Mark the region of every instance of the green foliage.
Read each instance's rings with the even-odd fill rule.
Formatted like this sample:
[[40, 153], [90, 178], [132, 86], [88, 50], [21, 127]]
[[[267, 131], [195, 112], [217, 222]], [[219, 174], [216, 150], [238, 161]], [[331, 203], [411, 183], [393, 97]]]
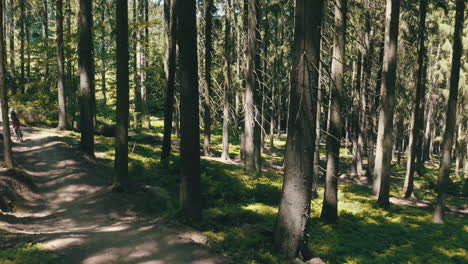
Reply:
[[[38, 123], [51, 125], [55, 124], [58, 118], [56, 108], [57, 110], [57, 99], [49, 93], [18, 94], [12, 96], [9, 106], [15, 108], [24, 122]], [[35, 84], [31, 83], [27, 85], [39, 85], [36, 87], [43, 87], [39, 89], [44, 89], [44, 83], [39, 82]]]
[[[431, 211], [415, 207], [394, 205], [386, 211], [377, 208], [372, 205], [373, 201], [360, 200], [361, 205], [353, 211], [341, 210], [338, 224], [334, 226], [328, 226], [321, 223], [318, 218], [313, 218], [310, 230], [310, 237], [309, 248], [320, 257], [332, 263], [464, 263], [467, 259], [468, 250], [465, 245], [468, 241], [464, 234], [466, 226], [462, 218], [449, 216], [450, 225], [436, 225], [431, 223], [432, 216]], [[351, 200], [345, 199], [342, 203], [349, 204]]]
[[54, 255], [53, 253], [49, 252], [46, 246], [42, 244], [36, 244], [28, 243], [19, 248], [13, 249], [4, 250], [0, 251], [0, 264], [39, 264], [56, 263], [58, 256]]

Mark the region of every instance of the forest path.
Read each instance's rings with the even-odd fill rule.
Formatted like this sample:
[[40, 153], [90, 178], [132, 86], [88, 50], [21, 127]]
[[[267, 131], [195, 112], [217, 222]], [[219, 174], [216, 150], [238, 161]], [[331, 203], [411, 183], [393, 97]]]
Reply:
[[0, 227], [31, 241], [44, 243], [59, 256], [58, 263], [152, 263], [156, 264], [175, 263], [191, 263], [195, 264], [226, 263], [226, 259], [213, 253], [209, 248], [197, 242], [203, 242], [203, 236], [187, 227], [170, 226], [161, 219], [147, 217], [135, 212], [122, 194], [111, 192], [112, 170], [102, 165], [86, 162], [78, 153], [76, 148], [65, 143], [63, 137], [67, 132], [52, 130], [39, 130], [27, 128], [25, 132], [25, 141], [14, 145], [14, 158], [27, 174], [31, 175], [37, 187], [35, 191], [27, 194], [27, 200], [18, 204], [19, 212], [6, 214], [0, 217]]

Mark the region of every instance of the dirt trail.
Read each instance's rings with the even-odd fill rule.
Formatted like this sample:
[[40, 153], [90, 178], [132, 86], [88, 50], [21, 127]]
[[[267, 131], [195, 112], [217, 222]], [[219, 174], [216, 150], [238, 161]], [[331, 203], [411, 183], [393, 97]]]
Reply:
[[39, 130], [26, 129], [25, 134], [25, 141], [14, 146], [14, 158], [30, 176], [31, 175], [38, 188], [35, 192], [28, 195], [28, 201], [20, 206], [25, 209], [18, 213], [4, 214], [0, 219], [0, 226], [11, 232], [48, 245], [59, 256], [59, 263], [152, 263], [156, 264], [177, 263], [207, 264], [228, 262], [224, 257], [216, 255], [207, 247], [203, 245], [204, 237], [195, 231], [185, 227], [168, 226], [163, 220], [146, 217], [136, 213], [122, 195], [111, 192], [110, 187], [113, 172], [104, 166], [89, 164], [77, 155], [76, 147], [72, 147], [62, 141], [64, 133], [52, 130]]

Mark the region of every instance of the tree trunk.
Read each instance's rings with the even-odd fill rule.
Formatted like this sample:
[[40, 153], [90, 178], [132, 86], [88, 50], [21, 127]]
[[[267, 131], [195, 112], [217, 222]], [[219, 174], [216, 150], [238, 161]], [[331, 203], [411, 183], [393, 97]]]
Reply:
[[424, 90], [422, 94], [420, 106], [421, 106], [421, 110], [419, 113], [418, 122], [417, 126], [420, 128], [418, 132], [418, 138], [416, 147], [415, 164], [415, 172], [417, 177], [423, 175], [423, 170], [424, 166], [423, 155], [424, 127], [425, 117], [426, 96], [427, 70], [428, 64], [427, 60], [427, 55], [425, 55], [423, 60], [424, 60], [422, 81]]
[[116, 128], [116, 146], [114, 166], [116, 173], [116, 177], [114, 182], [124, 188], [128, 186], [129, 179], [128, 174], [128, 136], [129, 114], [129, 68], [128, 63], [129, 59], [128, 30], [128, 0], [117, 0], [116, 5], [116, 57], [117, 67], [116, 71], [117, 87], [117, 93]]
[[292, 62], [291, 82], [291, 92], [289, 114], [289, 124], [285, 161], [285, 172], [282, 191], [282, 197], [276, 223], [274, 237], [275, 243], [282, 253], [291, 258], [298, 256], [300, 250], [306, 250], [307, 240], [307, 228], [310, 212], [313, 165], [310, 161], [313, 156], [315, 148], [316, 103], [318, 86], [318, 66], [320, 59], [321, 22], [323, 1], [319, 0], [297, 0], [295, 10], [295, 24]]
[[342, 127], [341, 120], [341, 106], [343, 102], [343, 86], [345, 58], [346, 14], [347, 4], [347, 0], [335, 1], [335, 29], [333, 49], [333, 54], [330, 91], [331, 102], [330, 109], [330, 126], [327, 135], [327, 166], [325, 190], [321, 216], [322, 219], [329, 223], [336, 223], [338, 216], [338, 177], [340, 148]]
[[[75, 84], [74, 72], [74, 68], [71, 59], [67, 59], [67, 78], [68, 82], [66, 82], [67, 87], [66, 89], [68, 98], [66, 106], [68, 107], [68, 111], [69, 117], [67, 118], [68, 124], [70, 128], [75, 129], [75, 122], [74, 122], [76, 114], [75, 108], [77, 95], [76, 93], [77, 87]], [[72, 35], [71, 10], [71, 0], [66, 0], [66, 14], [67, 12], [66, 21], [67, 26], [66, 37], [66, 43], [71, 39]], [[65, 58], [72, 58], [70, 50]]]
[[[320, 173], [320, 151], [321, 129], [321, 114], [322, 92], [322, 80], [323, 76], [322, 73], [323, 63], [319, 62], [319, 77], [318, 86], [317, 97], [316, 126], [315, 149], [313, 159], [313, 171], [312, 190], [312, 194], [314, 197], [318, 196], [319, 183]], [[321, 48], [323, 44], [321, 40]], [[322, 25], [323, 27], [323, 20]]]
[[414, 92], [410, 129], [410, 133], [408, 149], [408, 154], [406, 174], [403, 188], [404, 198], [407, 199], [413, 195], [414, 185], [414, 177], [416, 162], [416, 153], [418, 142], [423, 140], [419, 132], [421, 129], [420, 124], [422, 124], [422, 120], [420, 120], [420, 111], [424, 112], [424, 106], [421, 101], [423, 96], [425, 96], [425, 85], [423, 77], [424, 73], [423, 72], [425, 68], [424, 64], [424, 60], [426, 52], [425, 43], [426, 14], [427, 12], [428, 0], [420, 0], [419, 32], [418, 68], [417, 73], [416, 88]]
[[373, 183], [374, 179], [375, 163], [376, 127], [378, 126], [378, 119], [377, 112], [380, 106], [380, 91], [381, 87], [383, 62], [384, 52], [384, 42], [383, 40], [379, 48], [379, 56], [377, 76], [376, 84], [374, 94], [374, 100], [372, 105], [372, 109], [370, 112], [370, 126], [369, 130], [370, 132], [368, 144], [369, 149], [368, 170], [368, 174], [370, 174], [370, 178], [368, 175], [368, 183]]
[[19, 5], [20, 3], [20, 85], [21, 93], [24, 93], [25, 89], [24, 87], [25, 83], [25, 22], [26, 18], [25, 9], [25, 0], [20, 0]]
[[164, 131], [162, 148], [161, 161], [165, 161], [169, 157], [171, 150], [171, 137], [173, 117], [174, 107], [175, 78], [176, 68], [176, 19], [174, 5], [175, 0], [164, 0], [164, 14], [166, 35], [165, 66], [166, 88], [166, 94], [164, 110]]
[[446, 124], [442, 144], [442, 155], [440, 165], [440, 170], [438, 180], [438, 194], [437, 201], [433, 217], [433, 222], [439, 224], [444, 223], [444, 209], [447, 192], [451, 162], [451, 152], [454, 141], [454, 137], [456, 117], [457, 99], [460, 74], [461, 57], [463, 48], [462, 45], [462, 38], [465, 7], [465, 0], [456, 0], [456, 10], [454, 36], [451, 69], [449, 98], [447, 103]]
[[[462, 135], [463, 134], [462, 123], [458, 123], [458, 128], [455, 146], [455, 154], [456, 158], [455, 165], [455, 175], [458, 179], [459, 175], [460, 177], [459, 172], [462, 168], [462, 163], [464, 159], [465, 151], [464, 145], [466, 144]], [[463, 104], [463, 99], [462, 102]]]
[[26, 64], [26, 70], [27, 82], [31, 82], [31, 45], [30, 36], [31, 38], [30, 31], [30, 21], [31, 17], [30, 8], [27, 4], [25, 7], [26, 11], [25, 24], [26, 46], [26, 57], [27, 55]]
[[[11, 149], [12, 146], [10, 134], [10, 128], [8, 112], [8, 93], [6, 85], [6, 72], [5, 65], [6, 55], [4, 43], [4, 38], [3, 21], [1, 21], [0, 26], [0, 101], [2, 118], [3, 134], [3, 147], [4, 163], [7, 168], [13, 168], [12, 150]], [[0, 21], [3, 16], [3, 3], [4, 2], [0, 1]]]
[[181, 159], [181, 164], [180, 205], [184, 214], [190, 219], [196, 222], [200, 220], [201, 216], [200, 170], [200, 144], [199, 111], [198, 69], [197, 56], [196, 0], [187, 0], [182, 2], [177, 1], [178, 34], [177, 38], [179, 45], [181, 64], [182, 67], [181, 72], [181, 139], [180, 145]]
[[356, 148], [354, 154], [356, 159], [357, 167], [357, 175], [359, 176], [363, 175], [364, 141], [364, 135], [366, 127], [364, 117], [365, 119], [365, 114], [363, 114], [365, 106], [363, 107], [362, 101], [366, 102], [360, 98], [364, 97], [363, 93], [362, 80], [363, 64], [362, 57], [363, 57], [361, 52], [358, 52], [357, 77], [356, 75], [357, 82], [356, 87], [356, 92], [355, 115], [356, 113], [355, 122], [355, 127], [356, 139], [355, 137], [356, 144]]
[[80, 148], [87, 157], [94, 159], [94, 115], [95, 111], [94, 82], [94, 76], [93, 37], [92, 30], [93, 26], [92, 7], [92, 0], [79, 0], [79, 40], [78, 47], [80, 78], [80, 89], [81, 93], [80, 98], [80, 119], [81, 137]]
[[[107, 65], [106, 50], [106, 32], [107, 34], [106, 27], [106, 15], [105, 17], [106, 11], [105, 1], [102, 1], [103, 5], [101, 7], [101, 21], [102, 25], [101, 38], [101, 61], [102, 65], [101, 72], [101, 90], [103, 97], [103, 102], [105, 106], [107, 104], [106, 87], [106, 74], [107, 68], [106, 70]], [[128, 18], [128, 14], [127, 12], [127, 16]]]
[[373, 189], [378, 196], [377, 204], [382, 207], [389, 206], [389, 177], [392, 154], [393, 138], [393, 124], [395, 101], [395, 90], [397, 59], [398, 35], [399, 24], [400, 0], [387, 0], [385, 27], [385, 36], [384, 59], [382, 74], [382, 79], [381, 94], [382, 106], [380, 112], [379, 119], [375, 166]]
[[[140, 115], [138, 114], [141, 113], [141, 87], [140, 89], [141, 78], [140, 74], [141, 44], [139, 29], [139, 26], [135, 26], [133, 33], [134, 47], [133, 45], [134, 57], [134, 92], [133, 90], [134, 96], [134, 111], [136, 115]], [[139, 13], [137, 0], [133, 0], [133, 7], [132, 5], [133, 13], [133, 25], [137, 25], [141, 23]], [[136, 129], [142, 126], [141, 125], [138, 117], [134, 125]], [[138, 0], [141, 1], [143, 0]]]
[[48, 0], [43, 0], [43, 37], [45, 52], [46, 50], [45, 57], [45, 79], [47, 80], [49, 76], [49, 69], [48, 56], [49, 52], [48, 51], [48, 33], [49, 29], [48, 24]]
[[149, 28], [148, 30], [149, 24], [149, 17], [148, 8], [149, 0], [141, 0], [143, 14], [144, 24], [145, 22], [144, 30], [140, 31], [140, 38], [143, 43], [141, 45], [141, 68], [140, 66], [141, 74], [141, 102], [142, 118], [143, 122], [146, 122], [146, 127], [151, 129], [148, 100], [148, 88], [146, 83], [148, 66], [148, 44]]
[[430, 100], [429, 103], [426, 120], [426, 125], [424, 134], [423, 153], [423, 159], [422, 166], [424, 166], [424, 162], [428, 160], [430, 160], [430, 145], [431, 137], [433, 122], [433, 114], [434, 106], [432, 100]]
[[246, 62], [245, 75], [246, 85], [244, 107], [244, 121], [245, 169], [248, 173], [260, 173], [261, 169], [258, 165], [258, 150], [260, 146], [256, 146], [257, 136], [259, 133], [259, 127], [256, 123], [257, 110], [255, 108], [259, 106], [256, 104], [258, 83], [256, 78], [256, 74], [255, 70], [257, 69], [256, 61], [257, 47], [257, 14], [258, 0], [249, 1], [248, 6], [248, 28], [247, 32], [248, 34], [246, 52]]
[[232, 65], [231, 56], [231, 44], [232, 40], [231, 33], [231, 0], [227, 0], [225, 11], [226, 14], [225, 19], [225, 51], [224, 49], [225, 55], [224, 76], [225, 82], [224, 86], [223, 109], [223, 126], [222, 151], [221, 160], [230, 160], [229, 153], [229, 122], [230, 124], [229, 115], [230, 103], [229, 101], [231, 93], [231, 63]]
[[372, 180], [371, 167], [371, 161], [374, 157], [373, 152], [373, 146], [369, 145], [374, 141], [370, 139], [373, 134], [373, 127], [370, 110], [370, 80], [372, 68], [372, 61], [374, 49], [374, 41], [372, 40], [373, 30], [373, 22], [371, 14], [371, 10], [369, 5], [370, 1], [364, 1], [366, 10], [364, 15], [365, 23], [365, 32], [364, 36], [365, 44], [365, 53], [363, 54], [362, 85], [361, 103], [362, 111], [363, 127], [360, 129], [365, 129], [363, 150], [364, 155], [367, 156], [367, 166], [366, 173], [367, 181], [369, 184]]
[[16, 94], [17, 90], [16, 81], [15, 57], [15, 24], [16, 22], [14, 16], [16, 12], [15, 11], [15, 2], [14, 0], [10, 0], [10, 4], [9, 6], [10, 10], [9, 23], [9, 33], [10, 39], [9, 37], [10, 55], [10, 65], [11, 71], [10, 69], [11, 82], [10, 82], [12, 94]]
[[58, 64], [57, 73], [58, 92], [59, 112], [59, 123], [57, 128], [60, 130], [65, 130], [67, 127], [66, 99], [65, 89], [64, 68], [64, 50], [63, 27], [63, 0], [56, 0], [56, 16], [57, 38], [57, 66]]
[[212, 78], [211, 73], [212, 63], [213, 41], [212, 37], [213, 19], [213, 0], [205, 0], [205, 53], [205, 79], [203, 113], [204, 138], [203, 151], [205, 156], [210, 156], [211, 123], [211, 115], [210, 104], [212, 85]]
[[[275, 34], [274, 32], [275, 39], [273, 43], [273, 50], [274, 48], [273, 55], [273, 70], [272, 68], [273, 76], [272, 80], [271, 99], [271, 105], [270, 110], [271, 108], [270, 117], [270, 150], [269, 148], [270, 153], [272, 153], [274, 149], [274, 142], [275, 132], [274, 134], [275, 126], [275, 122], [276, 104], [277, 106], [276, 97], [276, 87], [278, 84], [277, 80], [278, 68], [278, 25], [276, 22], [274, 28]], [[275, 21], [278, 21], [278, 13], [275, 13]]]
[[[249, 17], [255, 19], [256, 24], [255, 31], [255, 38], [256, 42], [255, 49], [254, 74], [255, 82], [253, 93], [254, 101], [254, 132], [253, 139], [256, 174], [258, 175], [261, 174], [261, 163], [262, 143], [263, 121], [263, 94], [264, 88], [263, 81], [263, 75], [261, 65], [261, 50], [262, 40], [260, 31], [261, 23], [262, 18], [261, 13], [260, 1], [255, 1], [255, 3], [250, 3], [255, 5], [255, 18]], [[251, 21], [249, 19], [249, 24]], [[251, 10], [254, 10], [252, 7]]]

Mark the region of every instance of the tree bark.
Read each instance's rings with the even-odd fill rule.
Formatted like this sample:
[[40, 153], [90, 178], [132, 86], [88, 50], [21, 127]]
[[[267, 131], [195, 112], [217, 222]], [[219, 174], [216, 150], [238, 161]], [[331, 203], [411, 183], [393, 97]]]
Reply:
[[[134, 47], [133, 45], [134, 57], [134, 81], [133, 79], [134, 85], [134, 89], [133, 93], [134, 97], [134, 111], [137, 116], [136, 121], [134, 125], [136, 129], [141, 127], [138, 116], [141, 112], [141, 89], [140, 85], [141, 81], [140, 71], [141, 47], [140, 33], [139, 26], [135, 26], [133, 33]], [[132, 5], [133, 13], [133, 25], [138, 25], [141, 21], [140, 15], [138, 15], [139, 11], [138, 9], [139, 5], [137, 1], [143, 1], [141, 0], [133, 0], [133, 7]]]
[[146, 83], [148, 66], [148, 42], [149, 30], [148, 26], [149, 22], [149, 15], [148, 10], [149, 6], [149, 0], [141, 0], [142, 9], [143, 13], [143, 18], [145, 25], [144, 30], [140, 31], [140, 38], [142, 42], [141, 47], [141, 65], [140, 69], [141, 73], [141, 102], [142, 118], [143, 122], [146, 122], [146, 127], [151, 128], [148, 99], [148, 87]]
[[49, 28], [48, 23], [49, 25], [48, 16], [49, 9], [48, 6], [48, 0], [43, 0], [43, 36], [44, 46], [46, 53], [44, 59], [45, 57], [45, 74], [44, 76], [46, 80], [47, 80], [49, 76], [49, 72], [48, 51], [48, 34]]
[[[274, 149], [274, 139], [275, 135], [274, 131], [275, 127], [275, 117], [277, 102], [276, 96], [277, 90], [276, 86], [278, 85], [277, 79], [276, 77], [278, 73], [278, 40], [279, 42], [278, 35], [278, 25], [276, 22], [274, 28], [274, 32], [275, 39], [273, 42], [273, 69], [272, 68], [273, 75], [272, 82], [271, 97], [270, 128], [270, 148], [269, 150], [271, 154]], [[278, 22], [278, 12], [275, 12], [274, 20]]]
[[186, 0], [182, 1], [178, 0], [177, 4], [178, 28], [177, 38], [179, 45], [181, 64], [181, 114], [181, 140], [180, 144], [181, 156], [181, 164], [180, 205], [184, 214], [190, 219], [196, 222], [200, 220], [201, 216], [200, 172], [200, 144], [199, 111], [198, 69], [197, 56], [196, 0]]
[[377, 191], [378, 197], [377, 204], [382, 207], [389, 206], [389, 179], [393, 142], [393, 124], [395, 101], [395, 90], [397, 59], [398, 36], [399, 24], [400, 0], [387, 0], [385, 27], [385, 36], [384, 59], [382, 74], [382, 79], [381, 94], [382, 106], [380, 112], [378, 130], [377, 145], [375, 161], [375, 173], [373, 186], [373, 190]]
[[368, 175], [368, 183], [373, 183], [374, 179], [375, 163], [375, 158], [376, 136], [376, 128], [378, 125], [378, 118], [377, 113], [380, 106], [380, 91], [381, 87], [383, 62], [384, 52], [384, 42], [383, 40], [379, 48], [379, 56], [377, 76], [372, 106], [372, 110], [370, 112], [370, 127], [369, 129], [370, 133], [368, 143], [369, 150], [368, 169], [368, 174], [370, 174], [370, 178]]
[[[106, 42], [106, 15], [106, 10], [105, 1], [102, 1], [103, 6], [101, 6], [101, 21], [102, 25], [101, 38], [101, 65], [102, 63], [101, 72], [101, 90], [103, 97], [103, 101], [104, 105], [107, 105], [106, 84], [107, 60], [106, 55], [107, 57]], [[127, 16], [128, 18], [128, 13]]]
[[31, 45], [30, 36], [31, 38], [30, 31], [30, 19], [31, 17], [30, 8], [27, 4], [25, 7], [26, 11], [25, 20], [25, 26], [26, 46], [26, 57], [27, 55], [26, 64], [26, 70], [27, 82], [31, 82]]
[[117, 93], [116, 128], [116, 145], [114, 166], [116, 173], [116, 177], [113, 181], [122, 187], [127, 187], [129, 182], [128, 171], [128, 136], [129, 114], [129, 68], [128, 63], [129, 59], [128, 30], [128, 0], [117, 0], [116, 5], [116, 54], [117, 70], [116, 74], [117, 84]]
[[25, 0], [21, 0], [19, 1], [20, 9], [20, 60], [20, 85], [21, 93], [24, 93], [25, 89], [24, 87], [25, 83], [25, 22], [26, 18], [25, 9]]
[[[261, 65], [261, 51], [262, 39], [260, 31], [261, 23], [262, 18], [261, 13], [260, 1], [255, 1], [255, 19], [256, 23], [255, 32], [255, 41], [256, 39], [255, 54], [254, 69], [255, 83], [253, 92], [254, 100], [254, 135], [253, 143], [254, 147], [254, 156], [256, 172], [257, 175], [261, 174], [261, 162], [262, 144], [263, 122], [263, 93], [264, 89], [263, 80], [264, 82], [263, 75]], [[251, 5], [253, 4], [251, 1]]]
[[374, 42], [372, 38], [373, 36], [373, 24], [374, 22], [371, 14], [370, 1], [366, 0], [364, 8], [366, 9], [364, 16], [365, 30], [364, 38], [365, 52], [363, 55], [363, 63], [362, 80], [361, 82], [363, 86], [361, 100], [363, 127], [360, 129], [365, 129], [363, 151], [364, 155], [367, 156], [367, 164], [366, 175], [368, 184], [372, 181], [371, 165], [373, 165], [371, 161], [374, 157], [374, 149], [370, 143], [374, 143], [371, 138], [373, 135], [373, 127], [370, 110], [371, 106], [370, 80], [372, 69], [372, 59], [374, 55]]
[[59, 110], [59, 117], [58, 130], [65, 130], [67, 127], [66, 99], [65, 87], [64, 70], [64, 54], [63, 23], [63, 0], [56, 0], [56, 16], [57, 38], [57, 73], [58, 94]]
[[92, 30], [93, 26], [92, 7], [92, 0], [79, 0], [79, 40], [78, 47], [80, 78], [80, 121], [81, 135], [80, 150], [89, 158], [94, 159], [94, 127], [95, 99], [94, 94], [95, 90], [94, 85], [94, 76], [93, 37]]
[[340, 148], [342, 127], [341, 120], [341, 106], [343, 102], [343, 86], [345, 58], [346, 17], [347, 0], [339, 0], [335, 2], [335, 29], [333, 49], [333, 54], [330, 92], [331, 101], [330, 110], [330, 126], [327, 135], [327, 168], [325, 190], [321, 215], [322, 219], [329, 223], [336, 223], [338, 216], [338, 177]]
[[[68, 124], [70, 128], [75, 129], [75, 122], [74, 122], [76, 114], [75, 108], [76, 100], [76, 91], [77, 87], [75, 84], [74, 71], [74, 67], [71, 59], [67, 59], [67, 79], [66, 83], [67, 87], [66, 89], [68, 98], [66, 106], [68, 107], [68, 111], [69, 117], [67, 118]], [[72, 33], [72, 27], [71, 18], [72, 14], [71, 7], [71, 0], [66, 0], [66, 14], [67, 12], [66, 21], [66, 37], [67, 43], [71, 39]], [[65, 58], [72, 58], [70, 50]]]
[[212, 63], [213, 41], [212, 35], [213, 23], [213, 9], [214, 7], [213, 0], [205, 0], [205, 65], [205, 79], [203, 113], [204, 138], [203, 151], [205, 156], [210, 156], [211, 123], [211, 115], [210, 104], [212, 85], [212, 77], [211, 73]]
[[174, 107], [175, 80], [176, 66], [176, 18], [174, 6], [175, 0], [164, 0], [164, 14], [166, 35], [165, 66], [166, 87], [166, 91], [164, 111], [164, 120], [163, 139], [161, 159], [162, 162], [166, 160], [169, 156], [171, 151], [171, 137], [173, 117]]
[[354, 125], [355, 138], [353, 142], [354, 146], [353, 150], [354, 150], [353, 154], [356, 160], [357, 175], [359, 176], [363, 175], [363, 159], [364, 141], [365, 123], [363, 111], [362, 102], [361, 98], [363, 97], [362, 77], [363, 67], [362, 54], [359, 50], [358, 55], [357, 72], [356, 79], [357, 83], [355, 89], [356, 94], [355, 103], [355, 127]]
[[444, 209], [447, 192], [451, 162], [451, 152], [454, 141], [456, 114], [458, 90], [460, 74], [461, 58], [463, 48], [462, 45], [462, 38], [464, 18], [465, 8], [466, 4], [464, 0], [456, 0], [456, 9], [455, 22], [451, 70], [449, 98], [447, 103], [446, 122], [445, 130], [442, 143], [442, 152], [438, 182], [438, 194], [437, 201], [433, 216], [433, 222], [439, 224], [444, 223]]
[[11, 71], [10, 69], [11, 83], [10, 81], [11, 86], [12, 94], [16, 94], [17, 90], [16, 81], [15, 50], [15, 22], [16, 24], [15, 17], [15, 2], [14, 0], [10, 0], [9, 9], [10, 7], [9, 26], [9, 33], [10, 39], [9, 37], [10, 55], [10, 65]]
[[316, 134], [315, 127], [317, 105], [316, 104], [318, 85], [318, 66], [320, 59], [321, 24], [323, 0], [297, 0], [295, 10], [295, 23], [292, 64], [291, 81], [291, 91], [288, 128], [288, 133], [285, 162], [285, 174], [283, 182], [282, 197], [276, 223], [274, 236], [275, 244], [283, 254], [291, 258], [298, 256], [300, 250], [304, 251], [307, 240], [307, 227], [310, 213], [311, 193], [313, 170], [313, 165], [311, 161], [315, 148], [315, 138]]
[[[3, 21], [1, 21], [0, 26], [0, 101], [2, 118], [3, 134], [3, 147], [4, 163], [7, 168], [12, 168], [14, 167], [11, 148], [12, 146], [10, 134], [10, 126], [8, 112], [8, 94], [6, 84], [6, 72], [5, 65], [6, 55], [4, 43], [4, 38]], [[3, 16], [3, 3], [4, 2], [0, 1], [0, 21]]]
[[249, 173], [259, 174], [261, 170], [258, 159], [259, 151], [260, 146], [256, 146], [257, 137], [260, 135], [259, 126], [255, 123], [259, 120], [256, 120], [258, 109], [254, 109], [259, 106], [257, 104], [258, 97], [256, 94], [258, 91], [258, 83], [256, 78], [257, 60], [256, 58], [257, 54], [257, 27], [258, 23], [257, 18], [257, 14], [258, 0], [249, 1], [247, 10], [248, 14], [247, 38], [245, 75], [246, 85], [244, 105], [244, 139], [245, 147], [244, 151], [245, 161], [245, 170]]
[[407, 199], [413, 195], [414, 185], [414, 177], [416, 162], [415, 163], [416, 158], [417, 142], [422, 140], [421, 134], [418, 132], [422, 129], [419, 125], [423, 123], [419, 119], [421, 110], [424, 113], [424, 105], [421, 104], [422, 97], [425, 96], [425, 85], [423, 77], [423, 72], [425, 68], [424, 61], [426, 51], [425, 42], [426, 14], [427, 12], [428, 0], [420, 0], [419, 32], [418, 68], [417, 73], [416, 88], [414, 92], [411, 120], [410, 128], [411, 127], [409, 140], [407, 166], [405, 180], [403, 188], [404, 198]]
[[224, 75], [225, 82], [224, 86], [223, 107], [223, 126], [222, 151], [221, 160], [230, 160], [229, 153], [229, 127], [230, 123], [229, 116], [230, 103], [231, 89], [231, 66], [232, 62], [231, 57], [231, 45], [232, 41], [231, 32], [231, 0], [227, 0], [225, 14], [226, 12], [225, 21], [225, 37], [224, 50], [225, 54]]

